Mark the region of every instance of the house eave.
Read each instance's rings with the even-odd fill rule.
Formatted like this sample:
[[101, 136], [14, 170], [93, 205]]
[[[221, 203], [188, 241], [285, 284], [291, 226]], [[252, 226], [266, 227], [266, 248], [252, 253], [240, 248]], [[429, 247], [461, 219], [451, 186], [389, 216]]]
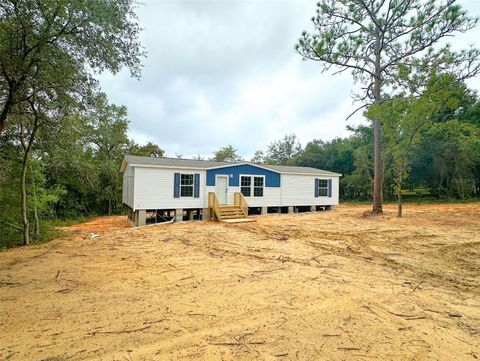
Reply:
[[174, 169], [185, 170], [192, 170], [203, 171], [220, 169], [229, 167], [233, 167], [245, 165], [248, 165], [279, 174], [293, 175], [314, 176], [339, 177], [343, 175], [339, 173], [330, 172], [326, 173], [319, 171], [318, 173], [306, 172], [284, 172], [270, 168], [269, 167], [247, 162], [235, 163], [226, 165], [207, 167], [190, 167], [180, 166], [162, 165], [142, 164], [138, 164], [132, 163], [130, 164], [124, 159], [121, 166], [120, 171], [124, 172], [127, 166], [142, 168]]
[[204, 171], [212, 168], [192, 167], [173, 166], [159, 165], [155, 165], [137, 164], [130, 164], [131, 167], [146, 168], [151, 168], [170, 169], [176, 169], [195, 170], [200, 170]]
[[264, 166], [252, 163], [246, 162], [241, 162], [239, 163], [235, 163], [226, 165], [210, 167], [205, 169], [211, 170], [220, 169], [229, 167], [233, 167], [245, 165], [249, 165], [255, 167], [273, 172], [278, 174], [282, 174], [282, 172], [275, 170], [269, 168]]

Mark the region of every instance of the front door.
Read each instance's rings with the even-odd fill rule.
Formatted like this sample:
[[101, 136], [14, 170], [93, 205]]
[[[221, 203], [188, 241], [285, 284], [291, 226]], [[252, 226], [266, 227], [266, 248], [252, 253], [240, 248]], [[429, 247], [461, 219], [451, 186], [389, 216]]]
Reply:
[[227, 191], [228, 177], [226, 176], [217, 176], [216, 183], [216, 195], [218, 199], [220, 204], [227, 204]]

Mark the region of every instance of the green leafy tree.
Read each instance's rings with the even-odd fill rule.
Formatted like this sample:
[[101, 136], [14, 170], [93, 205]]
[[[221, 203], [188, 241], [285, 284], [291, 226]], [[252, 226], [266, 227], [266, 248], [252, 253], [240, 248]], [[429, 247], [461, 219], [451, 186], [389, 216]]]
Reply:
[[256, 150], [254, 154], [250, 161], [253, 163], [261, 164], [265, 163], [265, 155], [263, 151], [261, 150]]
[[97, 211], [95, 206], [96, 202], [96, 190], [99, 186], [99, 179], [98, 170], [94, 161], [95, 153], [91, 139], [95, 130], [93, 123], [93, 117], [87, 117], [85, 113], [76, 111], [62, 118], [62, 123], [54, 127], [50, 126], [48, 134], [43, 134], [37, 147], [42, 155], [43, 167], [48, 186], [52, 188], [61, 187], [65, 192], [54, 206], [54, 216], [64, 218], [76, 218], [80, 216], [87, 216]]
[[385, 137], [384, 145], [386, 157], [390, 159], [391, 163], [390, 171], [393, 173], [394, 183], [394, 191], [397, 196], [398, 202], [398, 217], [402, 217], [402, 185], [405, 179], [408, 175], [413, 148], [419, 140], [421, 134], [420, 131], [431, 119], [432, 112], [423, 99], [408, 98], [400, 96], [396, 98], [384, 103], [370, 107], [366, 116], [382, 120]]
[[[472, 49], [456, 53], [448, 46], [434, 47], [440, 40], [457, 32], [465, 32], [477, 25], [477, 19], [468, 16], [454, 0], [414, 0], [410, 1], [396, 0], [379, 1], [363, 0], [322, 0], [318, 3], [316, 15], [312, 19], [314, 29], [313, 33], [304, 32], [296, 47], [299, 54], [305, 59], [320, 62], [325, 72], [336, 66], [338, 72], [349, 71], [352, 75], [354, 80], [363, 86], [364, 91], [356, 96], [356, 100], [363, 103], [360, 109], [371, 104], [381, 104], [387, 97], [385, 92], [396, 88], [403, 89], [404, 85], [400, 80], [407, 75], [416, 75], [416, 69], [422, 74], [425, 68], [434, 66], [444, 69], [454, 70], [465, 78], [476, 74], [480, 71], [477, 61], [479, 50]], [[381, 120], [377, 118], [372, 120], [374, 140], [374, 176], [373, 213], [381, 213], [383, 199], [382, 190], [383, 176], [382, 153], [382, 127]]]
[[372, 194], [371, 183], [372, 169], [371, 148], [372, 140], [370, 128], [364, 126], [360, 126], [356, 128], [348, 128], [354, 133], [346, 138], [337, 138], [329, 141], [315, 140], [308, 143], [303, 151], [297, 159], [296, 164], [301, 166], [305, 166], [337, 172], [342, 174], [340, 181], [340, 194], [342, 198], [353, 199], [365, 199]]
[[[51, 125], [60, 123], [64, 112], [68, 112], [72, 103], [71, 98], [62, 91], [57, 92], [51, 89], [47, 91], [38, 92], [36, 86], [42, 87], [42, 84], [36, 84], [32, 89], [32, 95], [23, 103], [19, 103], [15, 105], [13, 113], [16, 121], [12, 123], [8, 129], [11, 141], [19, 143], [22, 156], [19, 190], [21, 195], [21, 209], [23, 228], [23, 241], [26, 246], [30, 243], [30, 228], [27, 185], [27, 174], [32, 156], [38, 136], [42, 131], [47, 132], [46, 128]], [[38, 230], [38, 220], [36, 207], [34, 212], [35, 216], [36, 226]]]
[[343, 174], [350, 174], [355, 170], [354, 161], [355, 137], [348, 138], [336, 138], [330, 141], [314, 140], [308, 143], [296, 162], [298, 165], [307, 166], [337, 172]]
[[452, 74], [446, 74], [438, 75], [433, 73], [424, 86], [425, 90], [421, 96], [398, 96], [386, 102], [369, 107], [367, 114], [369, 118], [379, 118], [382, 122], [385, 135], [385, 153], [391, 160], [391, 169], [394, 179], [394, 187], [398, 202], [398, 216], [402, 217], [402, 186], [410, 171], [416, 145], [420, 142], [423, 131], [431, 124], [460, 116], [475, 103], [475, 97], [462, 82], [458, 81]]
[[373, 181], [373, 175], [374, 171], [373, 166], [373, 137], [372, 128], [365, 126], [359, 126], [354, 128], [350, 127], [349, 130], [353, 132], [353, 135], [349, 137], [352, 149], [353, 167], [353, 171], [350, 173], [342, 173], [345, 175], [340, 179], [340, 184], [343, 196], [348, 199], [356, 200], [357, 199], [364, 200], [371, 198], [373, 191], [372, 187]]
[[[86, 2], [79, 0], [42, 1], [26, 0], [7, 0], [0, 3], [0, 136], [7, 129], [10, 141], [17, 143], [22, 154], [19, 190], [21, 195], [21, 211], [23, 227], [23, 242], [27, 245], [30, 241], [29, 207], [28, 172], [33, 153], [38, 152], [36, 148], [37, 139], [43, 135], [47, 138], [49, 130], [58, 126], [69, 112], [81, 107], [81, 102], [95, 90], [96, 83], [89, 72], [108, 70], [116, 73], [124, 66], [128, 67], [134, 76], [139, 76], [139, 59], [142, 54], [138, 40], [138, 27], [133, 9], [134, 1], [122, 0], [111, 2], [96, 0]], [[37, 201], [34, 201], [35, 230], [39, 230]], [[33, 198], [38, 200], [37, 193], [34, 186]]]
[[233, 145], [229, 145], [219, 149], [219, 150], [213, 153], [212, 161], [223, 162], [237, 162], [242, 160], [242, 157], [237, 154], [237, 149], [232, 146]]
[[96, 191], [97, 199], [106, 202], [106, 208], [108, 215], [112, 214], [113, 209], [120, 203], [122, 180], [119, 170], [122, 159], [128, 148], [129, 142], [127, 135], [128, 126], [127, 111], [124, 106], [117, 106], [113, 104], [109, 104], [104, 94], [100, 94], [95, 99], [92, 110], [89, 115], [92, 125], [90, 140], [93, 145], [94, 159], [98, 171], [99, 181], [99, 186]]
[[467, 122], [456, 120], [450, 120], [439, 123], [434, 123], [422, 132], [422, 139], [415, 148], [412, 163], [412, 172], [411, 177], [415, 183], [420, 184], [430, 189], [433, 195], [437, 197], [445, 197], [466, 198], [480, 194], [480, 128]]
[[164, 156], [165, 151], [158, 146], [158, 145], [151, 142], [147, 142], [147, 143], [143, 145], [139, 145], [134, 142], [133, 141], [129, 147], [128, 153], [131, 155], [150, 157], [156, 158], [160, 158]]
[[[25, 154], [21, 145], [6, 139], [11, 135], [6, 132], [0, 139], [1, 144], [0, 151], [0, 248], [7, 247], [13, 244], [25, 243], [25, 231], [24, 215], [26, 214], [28, 222], [27, 224], [29, 233], [26, 241], [30, 242], [31, 234], [35, 240], [39, 240], [52, 231], [51, 227], [40, 227], [41, 219], [52, 216], [52, 207], [58, 200], [62, 192], [62, 188], [50, 188], [47, 184], [43, 167], [43, 160], [35, 158], [38, 154], [30, 156], [29, 166], [25, 169], [23, 161]], [[31, 232], [30, 221], [34, 222]]]
[[[79, 93], [93, 82], [89, 74], [90, 69], [97, 71], [109, 70], [116, 73], [124, 66], [128, 67], [134, 76], [139, 76], [142, 52], [138, 38], [139, 28], [134, 11], [135, 4], [134, 0], [118, 0], [114, 1], [94, 0], [89, 1], [77, 0], [5, 0], [0, 3], [0, 135], [4, 130], [8, 119], [16, 105], [24, 103], [34, 96], [33, 92], [42, 93], [61, 89], [65, 92]], [[62, 78], [73, 79], [82, 79], [83, 87], [78, 89], [75, 82], [68, 83]]]
[[20, 194], [17, 190], [21, 172], [21, 156], [18, 147], [7, 141], [7, 136], [5, 133], [0, 139], [2, 147], [0, 149], [0, 245], [3, 249], [13, 243], [22, 241], [23, 228], [21, 226], [21, 219], [19, 210], [21, 206]]
[[296, 135], [292, 134], [290, 135], [286, 135], [280, 140], [275, 141], [271, 143], [268, 147], [263, 160], [264, 164], [281, 165], [292, 165], [295, 163], [295, 159], [302, 151], [302, 147]]

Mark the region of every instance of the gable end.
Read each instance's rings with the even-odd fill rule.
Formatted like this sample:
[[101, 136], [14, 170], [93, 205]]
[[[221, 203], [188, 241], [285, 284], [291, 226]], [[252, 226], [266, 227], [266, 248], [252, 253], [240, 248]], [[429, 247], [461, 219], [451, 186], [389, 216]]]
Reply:
[[280, 173], [263, 168], [248, 164], [240, 164], [242, 165], [228, 166], [220, 168], [210, 169], [206, 171], [206, 186], [215, 186], [215, 181], [216, 175], [229, 175], [229, 187], [238, 187], [240, 183], [240, 175], [252, 175], [265, 176], [265, 187], [280, 187], [280, 180], [281, 176]]

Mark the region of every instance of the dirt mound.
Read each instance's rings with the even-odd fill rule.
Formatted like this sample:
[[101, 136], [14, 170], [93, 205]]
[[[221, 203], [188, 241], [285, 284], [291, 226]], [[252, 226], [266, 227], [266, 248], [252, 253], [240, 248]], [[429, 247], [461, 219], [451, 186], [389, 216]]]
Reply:
[[102, 217], [83, 223], [77, 224], [70, 226], [60, 228], [63, 230], [68, 232], [83, 233], [81, 232], [92, 233], [96, 233], [108, 231], [110, 232], [114, 230], [127, 228], [131, 228], [131, 225], [126, 216], [111, 216], [109, 217]]

